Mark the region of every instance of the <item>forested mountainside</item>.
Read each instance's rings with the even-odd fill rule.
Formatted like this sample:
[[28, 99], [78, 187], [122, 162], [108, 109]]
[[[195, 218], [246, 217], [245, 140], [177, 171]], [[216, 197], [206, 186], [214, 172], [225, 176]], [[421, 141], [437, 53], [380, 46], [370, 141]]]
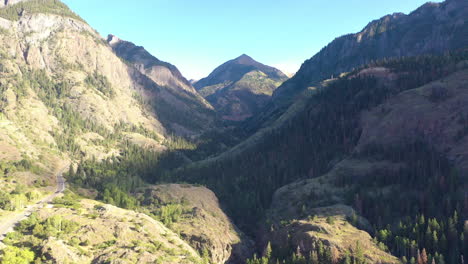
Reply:
[[203, 97], [205, 97], [214, 107], [222, 119], [233, 121], [242, 121], [258, 113], [269, 101], [275, 89], [289, 78], [279, 70], [269, 66], [259, 63], [247, 55], [244, 54], [239, 57], [223, 64], [217, 68], [207, 77], [198, 81], [194, 85]]
[[[218, 122], [211, 106], [198, 93], [232, 101], [224, 105], [251, 104], [236, 94], [237, 90], [267, 91], [269, 96], [284, 77], [280, 71], [261, 64], [244, 55], [217, 68], [209, 77], [191, 85], [173, 65], [158, 60], [143, 48], [110, 35], [108, 42], [59, 0], [25, 0], [5, 3], [0, 11], [0, 259], [3, 263], [143, 263], [354, 264], [366, 263], [453, 264], [465, 263], [468, 255], [468, 153], [468, 46], [466, 42], [466, 0], [448, 0], [440, 4], [428, 3], [409, 15], [393, 15], [372, 23], [361, 33], [339, 38], [303, 65], [295, 77], [278, 88], [273, 102], [262, 109], [249, 107], [251, 118], [244, 122]], [[62, 174], [67, 181], [66, 190], [61, 189]], [[224, 110], [212, 103], [219, 116]], [[235, 124], [235, 129], [217, 125]]]
[[[182, 203], [182, 197], [160, 204], [146, 203], [148, 209], [139, 206], [142, 202], [129, 193], [130, 188], [149, 188], [140, 175], [129, 169], [106, 174], [102, 171], [87, 171], [83, 178], [88, 180], [96, 175], [107, 180], [86, 189], [85, 181], [71, 181], [65, 196], [54, 200], [54, 209], [40, 207], [41, 201], [47, 201], [59, 186], [60, 176], [64, 169], [80, 175], [87, 162], [105, 165], [107, 160], [116, 162], [129, 157], [139, 157], [142, 161], [132, 160], [118, 164], [141, 168], [137, 173], [150, 168], [167, 149], [176, 153], [165, 159], [189, 162], [187, 157], [177, 153], [177, 149], [193, 149], [195, 145], [181, 138], [195, 136], [211, 128], [215, 122], [211, 106], [189, 86], [173, 67], [167, 66], [171, 73], [167, 75], [155, 75], [138, 68], [138, 60], [128, 61], [119, 57], [108, 43], [81, 18], [59, 0], [29, 0], [14, 4], [10, 2], [0, 10], [0, 150], [0, 215], [1, 263], [29, 263], [33, 261], [48, 263], [114, 263], [118, 258], [132, 263], [141, 258], [146, 262], [187, 263], [225, 262], [229, 259], [244, 259], [250, 255], [250, 249], [237, 245], [243, 236], [219, 208], [216, 200], [210, 208], [193, 215], [189, 206]], [[181, 214], [192, 222], [210, 215], [212, 220], [203, 224], [208, 229], [184, 231], [185, 237], [170, 231], [171, 222], [179, 219]], [[32, 210], [36, 213], [3, 239], [3, 234], [13, 225], [20, 215]], [[126, 211], [84, 199], [84, 196], [131, 209]], [[215, 230], [219, 226], [226, 238], [207, 231], [211, 227]], [[104, 228], [97, 233], [95, 226]], [[207, 200], [216, 198], [207, 194]], [[199, 193], [210, 192], [204, 188]]]
[[[240, 227], [253, 233], [257, 229], [256, 222], [261, 219], [266, 223], [265, 231], [257, 235], [272, 243], [273, 259], [288, 259], [300, 247], [302, 257], [311, 254], [316, 248], [302, 244], [319, 243], [336, 245], [338, 258], [346, 262], [346, 252], [353, 253], [355, 245], [343, 246], [340, 241], [310, 234], [310, 230], [320, 229], [321, 218], [336, 218], [350, 223], [353, 216], [364, 217], [371, 223], [360, 227], [374, 235], [381, 229], [387, 233], [385, 241], [380, 241], [382, 250], [393, 247], [393, 254], [407, 259], [416, 258], [417, 249], [423, 249], [433, 256], [442, 254], [446, 262], [457, 263], [463, 249], [463, 222], [467, 213], [466, 201], [467, 179], [463, 147], [466, 141], [465, 124], [466, 109], [465, 105], [466, 71], [468, 54], [466, 50], [438, 56], [432, 55], [376, 62], [312, 90], [305, 108], [278, 128], [263, 133], [261, 138], [235, 153], [188, 166], [175, 172], [181, 180], [206, 184], [216, 192]], [[451, 222], [450, 236], [457, 239], [445, 243], [443, 247], [426, 247], [426, 241], [417, 230], [427, 231], [427, 226], [410, 227], [411, 219], [422, 216], [437, 221]], [[353, 210], [337, 210], [336, 214], [318, 208], [343, 205], [352, 206]], [[447, 240], [446, 224], [437, 235], [437, 239]], [[392, 125], [381, 130], [371, 122]], [[283, 240], [276, 238], [276, 232], [286, 232]], [[290, 182], [309, 178], [314, 180], [301, 181], [282, 187]], [[395, 244], [398, 239], [405, 239], [407, 244]], [[305, 225], [295, 239], [291, 232], [297, 232]], [[378, 261], [364, 253], [364, 259]], [[293, 240], [286, 240], [288, 232]], [[455, 221], [451, 216], [458, 214]], [[403, 227], [398, 227], [401, 220]]]
[[338, 77], [341, 73], [350, 71], [361, 65], [386, 58], [412, 56], [430, 53], [439, 54], [449, 50], [454, 50], [466, 47], [468, 43], [468, 28], [467, 24], [468, 8], [467, 0], [449, 0], [441, 3], [429, 2], [407, 15], [400, 13], [395, 13], [369, 23], [361, 32], [338, 37], [310, 59], [306, 61], [295, 75], [276, 90], [273, 95], [273, 103], [268, 106], [263, 115], [259, 115], [247, 126], [251, 129], [256, 129], [260, 126], [270, 122], [281, 115], [308, 87], [316, 86], [323, 80]]

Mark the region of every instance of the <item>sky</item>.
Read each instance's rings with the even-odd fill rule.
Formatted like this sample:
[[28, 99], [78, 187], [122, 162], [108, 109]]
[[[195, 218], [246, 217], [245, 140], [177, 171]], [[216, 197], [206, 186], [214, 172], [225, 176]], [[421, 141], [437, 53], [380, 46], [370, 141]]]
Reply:
[[207, 0], [63, 0], [69, 7], [83, 18], [104, 37], [110, 33], [144, 47], [159, 59], [174, 64], [187, 79], [199, 79], [205, 77], [218, 66], [243, 54], [247, 54], [262, 63], [276, 67], [288, 74], [294, 74], [303, 62], [311, 57], [335, 38], [345, 34], [360, 32], [370, 21], [395, 12], [402, 12], [407, 14], [426, 2], [426, 0], [394, 0], [390, 1], [360, 0]]

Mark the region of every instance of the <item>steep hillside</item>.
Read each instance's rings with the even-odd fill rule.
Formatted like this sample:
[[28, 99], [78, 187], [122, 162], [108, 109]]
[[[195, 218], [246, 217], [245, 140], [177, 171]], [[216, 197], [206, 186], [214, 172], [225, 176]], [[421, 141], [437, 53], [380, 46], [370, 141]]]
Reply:
[[[193, 186], [186, 184], [171, 184], [167, 185], [158, 185], [144, 190], [141, 195], [142, 205], [147, 208], [172, 230], [180, 235], [182, 239], [188, 243], [212, 263], [242, 263], [253, 254], [253, 242], [243, 234], [237, 227], [232, 224], [230, 220], [221, 209], [217, 198], [213, 192], [204, 187]], [[171, 218], [171, 214], [175, 216]]]
[[[36, 149], [57, 149], [73, 155], [86, 155], [85, 144], [99, 156], [115, 153], [119, 139], [118, 133], [126, 131], [130, 132], [149, 131], [155, 135], [155, 139], [161, 140], [166, 130], [152, 113], [143, 107], [137, 100], [138, 90], [143, 88], [132, 79], [128, 67], [115, 56], [112, 51], [94, 30], [85, 23], [74, 18], [73, 13], [61, 4], [54, 9], [62, 12], [40, 13], [42, 9], [35, 9], [38, 3], [43, 4], [43, 8], [54, 5], [56, 1], [37, 1], [33, 0], [4, 8], [0, 12], [9, 12], [20, 7], [23, 11], [18, 21], [2, 19], [0, 24], [2, 28], [0, 39], [2, 46], [1, 52], [2, 86], [2, 110], [5, 135], [11, 138], [5, 141], [22, 152], [32, 152]], [[115, 138], [112, 143], [101, 149], [99, 142], [109, 138], [112, 132]], [[15, 143], [14, 138], [22, 134], [24, 139]], [[16, 127], [16, 134], [10, 133], [11, 127]]]
[[[48, 194], [55, 192], [57, 171], [69, 168], [69, 180], [76, 174], [80, 178], [69, 182], [68, 187], [87, 196], [129, 209], [125, 210], [87, 200], [79, 204], [69, 200], [63, 201], [53, 208], [41, 208], [37, 217], [30, 217], [34, 225], [27, 226], [28, 221], [3, 241], [8, 246], [1, 251], [1, 261], [6, 263], [17, 254], [33, 255], [48, 263], [121, 263], [125, 261], [132, 263], [205, 263], [195, 250], [164, 225], [150, 217], [135, 211], [146, 210], [139, 206], [140, 201], [128, 193], [139, 187], [146, 186], [142, 179], [152, 166], [165, 158], [165, 150], [176, 151], [185, 148], [193, 148], [192, 144], [176, 136], [197, 134], [212, 126], [214, 116], [210, 106], [172, 67], [167, 66], [167, 71], [161, 75], [159, 69], [152, 68], [155, 72], [140, 70], [117, 56], [112, 48], [91, 27], [58, 0], [30, 0], [15, 4], [9, 4], [0, 10], [0, 176], [0, 221], [11, 219]], [[240, 239], [221, 209], [215, 208], [224, 217], [217, 222], [207, 222], [206, 226], [214, 228], [220, 221], [223, 232], [231, 232], [231, 241], [198, 241], [197, 250], [207, 250], [207, 258], [228, 260], [231, 250]], [[87, 163], [128, 167], [107, 174], [104, 170], [82, 170]], [[214, 236], [197, 229], [197, 237]], [[124, 163], [129, 157], [142, 159], [138, 163], [134, 160]], [[175, 157], [187, 161], [187, 157], [174, 153]], [[96, 174], [104, 181], [93, 179]], [[184, 118], [195, 124], [184, 122]], [[131, 170], [137, 166], [141, 170]], [[177, 118], [173, 123], [170, 118]]]
[[3, 260], [8, 263], [8, 258], [13, 258], [20, 248], [23, 256], [28, 256], [29, 260], [21, 263], [29, 263], [34, 261], [42, 263], [191, 263], [203, 263], [196, 251], [179, 238], [179, 236], [167, 228], [161, 223], [146, 215], [89, 200], [77, 200], [73, 197], [73, 201], [56, 199], [54, 208], [44, 208], [32, 215], [29, 219], [25, 220], [17, 227], [15, 232], [9, 233], [4, 241], [5, 245]]
[[[113, 35], [109, 35], [107, 41], [117, 55], [130, 64], [143, 75], [157, 85], [146, 91], [145, 94], [149, 98], [147, 102], [151, 105], [158, 117], [165, 126], [181, 134], [193, 135], [204, 131], [213, 126], [214, 116], [213, 107], [201, 97], [187, 80], [186, 80], [175, 66], [157, 59], [142, 47], [137, 46], [130, 42], [122, 40]], [[134, 73], [136, 79], [143, 79], [136, 73]], [[141, 80], [144, 82], [149, 80]]]
[[204, 96], [211, 103], [224, 120], [242, 121], [258, 112], [269, 100], [275, 89], [288, 78], [287, 76], [277, 69], [264, 65], [254, 60], [245, 54], [235, 59], [227, 62], [217, 68], [207, 77], [195, 83], [194, 85], [203, 97]]
[[[379, 229], [385, 229], [387, 223], [391, 226], [406, 217], [413, 218], [419, 213], [445, 221], [455, 210], [466, 213], [463, 208], [464, 191], [467, 177], [464, 173], [464, 153], [456, 150], [463, 147], [465, 135], [461, 119], [455, 117], [465, 112], [463, 101], [467, 53], [462, 51], [442, 56], [425, 56], [378, 62], [323, 84], [310, 92], [304, 104], [283, 122], [271, 129], [262, 131], [261, 137], [254, 135], [244, 147], [236, 148], [218, 157], [190, 165], [175, 173], [183, 180], [204, 182], [216, 192], [222, 202], [226, 204], [237, 223], [245, 230], [258, 230], [254, 223], [265, 215], [262, 208], [271, 207], [277, 217], [267, 221], [266, 233], [279, 228], [270, 224], [280, 225], [282, 221], [301, 220], [307, 221], [307, 217], [312, 216], [315, 208], [342, 204], [355, 206], [358, 215], [364, 216]], [[338, 178], [326, 175], [338, 162], [356, 154], [354, 165], [346, 165], [344, 172]], [[283, 185], [302, 178], [314, 178], [310, 184], [301, 181], [280, 189], [270, 205], [272, 194]], [[436, 183], [449, 181], [436, 175], [450, 175], [450, 184], [444, 185], [451, 190], [445, 193]], [[276, 253], [282, 259], [288, 258], [297, 250], [293, 247]], [[458, 251], [443, 251], [447, 259], [457, 257]], [[378, 169], [379, 162], [391, 163], [388, 168]], [[366, 169], [364, 173], [353, 174], [354, 167]], [[392, 251], [396, 255], [410, 258], [415, 256]], [[424, 192], [421, 188], [429, 185], [431, 192]], [[425, 245], [423, 239], [418, 241], [421, 250]], [[394, 246], [393, 242], [387, 241], [389, 248]], [[458, 234], [462, 225], [457, 221]], [[440, 201], [452, 201], [442, 206]], [[401, 199], [395, 199], [396, 191]], [[387, 145], [379, 144], [389, 141]]]
[[346, 35], [336, 39], [324, 48], [317, 54], [303, 64], [296, 75], [276, 90], [273, 96], [276, 105], [289, 105], [296, 95], [310, 86], [314, 86], [319, 82], [373, 61], [393, 57], [413, 56], [423, 54], [430, 54], [442, 53], [448, 50], [455, 50], [468, 46], [468, 2], [463, 0], [448, 0], [442, 3], [427, 3], [408, 15], [397, 13], [383, 17], [370, 23], [359, 33]]

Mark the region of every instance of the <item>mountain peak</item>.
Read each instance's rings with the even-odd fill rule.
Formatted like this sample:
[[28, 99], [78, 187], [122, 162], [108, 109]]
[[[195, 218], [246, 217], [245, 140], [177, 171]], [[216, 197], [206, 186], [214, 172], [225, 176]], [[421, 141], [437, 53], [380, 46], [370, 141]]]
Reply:
[[116, 36], [112, 34], [109, 34], [107, 38], [107, 41], [111, 46], [120, 42], [121, 42], [121, 39]]
[[242, 54], [242, 55], [238, 57], [231, 62], [234, 62], [240, 64], [251, 65], [259, 62], [256, 61], [251, 57], [246, 54]]

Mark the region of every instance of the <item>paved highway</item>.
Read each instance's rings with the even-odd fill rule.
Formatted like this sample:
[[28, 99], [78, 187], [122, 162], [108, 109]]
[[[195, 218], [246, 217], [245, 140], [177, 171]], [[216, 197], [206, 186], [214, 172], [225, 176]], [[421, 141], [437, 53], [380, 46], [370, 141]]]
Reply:
[[68, 165], [61, 170], [56, 176], [57, 180], [57, 187], [56, 192], [46, 197], [39, 201], [35, 204], [27, 206], [25, 210], [21, 212], [16, 212], [8, 217], [7, 219], [3, 219], [0, 225], [0, 241], [2, 241], [7, 233], [13, 231], [15, 226], [20, 222], [28, 217], [34, 212], [43, 207], [44, 205], [49, 203], [56, 197], [60, 194], [63, 193], [66, 187], [66, 182], [63, 176], [63, 172], [68, 169]]

